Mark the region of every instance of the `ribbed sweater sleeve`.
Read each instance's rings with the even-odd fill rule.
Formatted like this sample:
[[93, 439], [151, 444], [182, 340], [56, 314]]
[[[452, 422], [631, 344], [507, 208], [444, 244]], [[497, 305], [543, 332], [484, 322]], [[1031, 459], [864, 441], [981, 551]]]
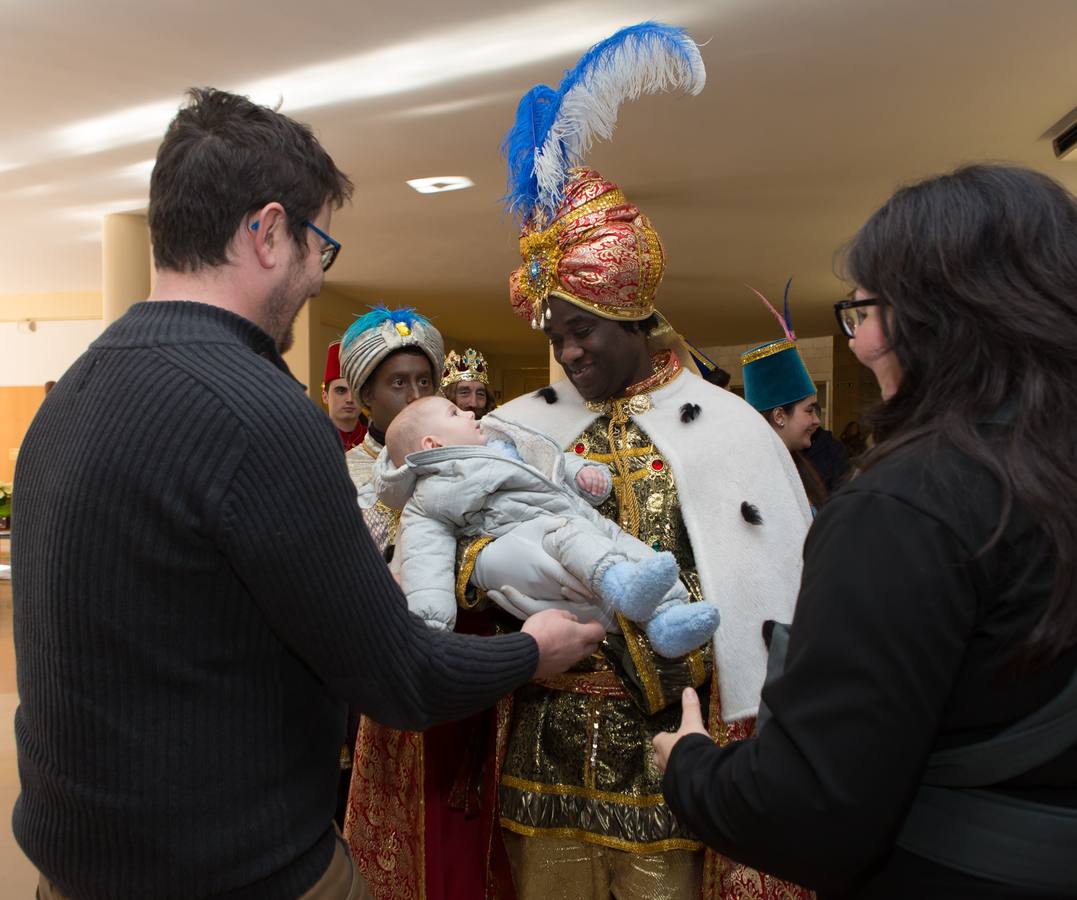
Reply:
[[456, 719], [488, 706], [529, 679], [537, 666], [537, 644], [525, 633], [492, 638], [436, 633], [408, 612], [405, 600], [365, 528], [331, 425], [296, 386], [260, 409], [260, 415], [242, 422], [242, 453], [229, 480], [221, 512], [219, 539], [232, 566], [281, 640], [335, 693], [378, 721], [397, 728], [423, 729], [439, 722]]

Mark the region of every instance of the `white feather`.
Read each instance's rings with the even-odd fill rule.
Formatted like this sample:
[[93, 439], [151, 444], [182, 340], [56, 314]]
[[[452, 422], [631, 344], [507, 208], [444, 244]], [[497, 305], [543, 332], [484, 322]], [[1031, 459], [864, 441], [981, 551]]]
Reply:
[[552, 209], [560, 202], [567, 169], [582, 162], [595, 139], [610, 139], [614, 130], [620, 105], [641, 95], [679, 87], [694, 96], [703, 90], [706, 79], [705, 68], [697, 45], [685, 35], [679, 42], [686, 55], [670, 52], [663, 43], [643, 36], [630, 38], [614, 51], [609, 59], [590, 73], [564, 95], [558, 115], [542, 147], [536, 152], [534, 165], [540, 205]]

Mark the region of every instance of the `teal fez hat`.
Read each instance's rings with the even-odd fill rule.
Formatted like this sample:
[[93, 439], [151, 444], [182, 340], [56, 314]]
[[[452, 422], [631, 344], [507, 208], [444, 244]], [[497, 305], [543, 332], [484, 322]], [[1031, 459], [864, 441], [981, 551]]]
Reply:
[[791, 278], [786, 286], [784, 315], [778, 313], [762, 294], [752, 289], [779, 321], [785, 333], [785, 338], [752, 347], [741, 355], [741, 359], [745, 398], [752, 407], [761, 412], [799, 401], [816, 393], [816, 388], [797, 350], [795, 333], [792, 328], [788, 299]]
[[745, 398], [750, 405], [761, 412], [801, 400], [815, 393], [816, 388], [793, 342], [783, 339], [754, 347], [741, 356]]

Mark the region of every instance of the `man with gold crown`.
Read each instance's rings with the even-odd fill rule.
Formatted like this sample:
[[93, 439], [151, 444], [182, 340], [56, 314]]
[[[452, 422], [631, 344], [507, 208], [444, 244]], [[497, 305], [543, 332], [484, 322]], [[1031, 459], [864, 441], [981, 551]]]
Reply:
[[[510, 168], [510, 201], [525, 223], [520, 241], [523, 264], [509, 278], [512, 307], [545, 334], [567, 378], [489, 414], [546, 432], [569, 451], [609, 465], [615, 490], [599, 511], [656, 549], [673, 551], [692, 599], [717, 602], [724, 616], [713, 646], [674, 661], [657, 658], [640, 630], [621, 616], [599, 652], [563, 676], [539, 680], [515, 692], [511, 735], [500, 783], [501, 818], [519, 900], [618, 898], [674, 900], [701, 896], [731, 898], [802, 898], [810, 893], [711, 854], [677, 821], [663, 800], [651, 742], [655, 733], [677, 729], [682, 689], [695, 686], [705, 698], [712, 737], [721, 744], [751, 735], [765, 673], [764, 620], [790, 621], [799, 581], [801, 544], [811, 521], [807, 502], [788, 453], [755, 411], [737, 397], [700, 379], [683, 341], [653, 305], [665, 265], [663, 246], [652, 224], [617, 186], [580, 162], [594, 134], [608, 137], [622, 99], [671, 85], [701, 91], [705, 76], [698, 48], [681, 29], [649, 23], [624, 30], [591, 50], [556, 90], [540, 85], [524, 97], [506, 145]], [[475, 604], [484, 591], [496, 590], [520, 600], [549, 596], [545, 583], [555, 568], [543, 552], [541, 533], [529, 541], [480, 539], [462, 551], [460, 602]]]
[[487, 363], [482, 353], [472, 348], [467, 348], [461, 355], [451, 350], [446, 358], [441, 381], [441, 393], [462, 410], [473, 412], [476, 419], [480, 419], [494, 409], [497, 405], [490, 387]]

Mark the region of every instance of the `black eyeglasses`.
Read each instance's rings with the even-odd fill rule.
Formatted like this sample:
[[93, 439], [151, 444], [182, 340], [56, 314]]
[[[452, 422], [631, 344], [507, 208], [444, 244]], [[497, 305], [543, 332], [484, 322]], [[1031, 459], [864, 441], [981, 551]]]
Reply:
[[858, 328], [866, 318], [866, 314], [860, 310], [864, 307], [881, 305], [877, 298], [866, 298], [864, 299], [845, 299], [834, 304], [834, 311], [839, 327], [844, 334], [850, 338], [854, 337]]
[[310, 229], [328, 244], [320, 250], [320, 259], [323, 272], [328, 271], [335, 261], [341, 249], [342, 245], [328, 234], [310, 222], [304, 219], [303, 224]]

